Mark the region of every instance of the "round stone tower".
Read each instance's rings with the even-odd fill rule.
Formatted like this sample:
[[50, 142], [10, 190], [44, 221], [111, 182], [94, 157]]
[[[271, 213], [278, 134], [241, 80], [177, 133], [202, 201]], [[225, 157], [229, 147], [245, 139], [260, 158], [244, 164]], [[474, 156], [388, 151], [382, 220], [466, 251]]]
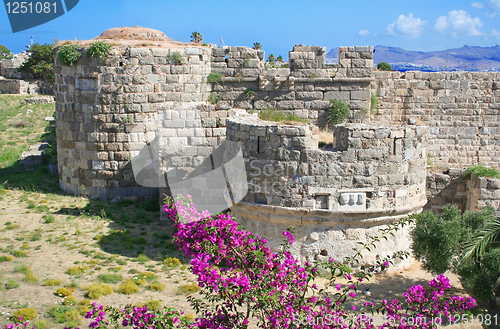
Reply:
[[201, 104], [206, 104], [211, 87], [204, 82], [210, 71], [211, 48], [170, 41], [161, 31], [139, 28], [118, 28], [108, 30], [98, 39], [112, 44], [110, 55], [103, 59], [85, 57], [85, 50], [92, 41], [78, 43], [83, 56], [74, 66], [63, 66], [56, 58], [55, 72], [56, 116], [58, 163], [60, 187], [71, 194], [103, 198], [150, 197], [158, 195], [158, 188], [139, 186], [135, 180], [131, 162], [131, 133], [140, 125], [144, 138], [135, 142], [143, 142], [154, 135], [158, 120], [158, 112], [173, 109], [194, 108]]
[[[249, 191], [244, 200], [231, 208], [233, 214], [243, 226], [257, 235], [266, 237], [276, 247], [283, 239], [282, 233], [291, 225], [295, 226], [296, 239], [290, 250], [302, 261], [333, 258], [339, 260], [351, 255], [358, 242], [367, 242], [370, 236], [377, 236], [382, 228], [413, 213], [420, 212], [426, 203], [426, 169], [428, 128], [423, 126], [372, 126], [360, 124], [336, 125], [333, 132], [334, 142], [328, 147], [318, 148], [318, 128], [314, 126], [284, 125], [261, 120], [255, 117], [229, 118], [227, 124], [227, 139], [241, 144], [246, 163]], [[363, 254], [365, 263], [372, 263], [400, 250], [410, 250], [409, 227], [407, 226], [379, 244], [377, 248]]]

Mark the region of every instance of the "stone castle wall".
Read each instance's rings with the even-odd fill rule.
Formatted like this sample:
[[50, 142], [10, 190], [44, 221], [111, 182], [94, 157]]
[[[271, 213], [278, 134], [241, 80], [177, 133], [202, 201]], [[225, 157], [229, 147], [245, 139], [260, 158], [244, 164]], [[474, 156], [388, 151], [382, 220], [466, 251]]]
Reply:
[[[324, 125], [326, 115], [326, 111], [330, 106], [330, 100], [335, 99], [346, 101], [358, 116], [361, 109], [368, 109], [370, 105], [370, 84], [372, 80], [373, 60], [373, 47], [340, 47], [339, 64], [335, 65], [325, 64], [325, 56], [326, 48], [322, 47], [297, 45], [289, 54], [289, 68], [272, 67], [269, 63], [265, 63], [263, 52], [243, 47], [230, 47], [223, 49], [215, 49], [212, 54], [212, 70], [223, 75], [221, 83], [212, 85], [213, 91], [221, 100], [218, 106], [224, 106], [248, 109], [277, 108], [295, 112], [300, 116], [314, 120], [321, 119]], [[249, 95], [244, 92], [252, 91]]]
[[416, 120], [430, 127], [429, 153], [433, 165], [453, 167], [466, 167], [473, 164], [500, 167], [500, 73], [486, 72], [439, 72], [435, 73], [421, 72], [381, 72], [375, 71], [371, 90], [379, 97], [378, 115], [372, 116], [372, 120], [384, 122], [405, 123], [410, 119]]

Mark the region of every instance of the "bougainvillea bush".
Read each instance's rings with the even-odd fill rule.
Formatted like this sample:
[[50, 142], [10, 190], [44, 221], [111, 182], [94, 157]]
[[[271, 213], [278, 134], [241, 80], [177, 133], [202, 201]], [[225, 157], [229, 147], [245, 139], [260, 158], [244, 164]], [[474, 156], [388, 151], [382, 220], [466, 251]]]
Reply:
[[[119, 325], [137, 328], [217, 328], [222, 329], [255, 327], [268, 328], [434, 328], [448, 317], [463, 313], [477, 305], [471, 297], [445, 296], [445, 292], [450, 286], [449, 281], [443, 274], [431, 281], [428, 290], [420, 285], [410, 287], [404, 295], [404, 300], [384, 300], [379, 304], [367, 303], [360, 309], [344, 307], [346, 300], [356, 296], [358, 284], [390, 266], [394, 258], [406, 256], [403, 252], [382, 260], [370, 267], [357, 266], [363, 250], [374, 248], [379, 241], [408, 223], [409, 219], [390, 225], [371, 241], [360, 246], [353, 256], [340, 261], [331, 259], [327, 262], [305, 263], [302, 267], [289, 251], [289, 246], [294, 243], [293, 228], [283, 233], [284, 239], [281, 250], [276, 253], [266, 246], [267, 241], [243, 229], [232, 219], [230, 214], [219, 214], [212, 216], [206, 211], [200, 214], [192, 203], [190, 196], [176, 198], [177, 202], [167, 198], [164, 209], [176, 225], [175, 243], [191, 258], [192, 272], [197, 275], [203, 300], [187, 297], [200, 317], [191, 322], [187, 321], [180, 312], [169, 308], [154, 312], [144, 307], [127, 307], [120, 309], [95, 304], [86, 317], [92, 319], [91, 328], [114, 328]], [[330, 281], [323, 287], [318, 287], [314, 281], [321, 273], [328, 275]], [[343, 284], [336, 283], [339, 278], [343, 278]], [[359, 267], [354, 272], [353, 266]]]

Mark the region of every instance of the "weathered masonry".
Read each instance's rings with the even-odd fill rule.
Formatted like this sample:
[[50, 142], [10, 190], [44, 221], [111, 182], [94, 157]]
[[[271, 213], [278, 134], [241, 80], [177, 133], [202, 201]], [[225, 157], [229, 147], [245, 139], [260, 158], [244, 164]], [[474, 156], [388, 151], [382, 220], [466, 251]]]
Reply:
[[[500, 167], [500, 73], [443, 72], [439, 73], [373, 71], [373, 47], [340, 47], [339, 64], [325, 64], [325, 47], [296, 45], [290, 53], [288, 68], [276, 67], [264, 61], [264, 52], [244, 47], [227, 47], [219, 49], [169, 42], [153, 46], [147, 43], [143, 46], [124, 44], [113, 47], [109, 57], [103, 60], [84, 56], [72, 68], [56, 62], [55, 81], [59, 181], [62, 189], [75, 195], [104, 198], [156, 197], [167, 184], [155, 182], [175, 169], [179, 180], [196, 171], [224, 141], [238, 142], [243, 152], [249, 189], [243, 200], [231, 208], [239, 221], [256, 233], [273, 237], [272, 245], [282, 240], [280, 233], [290, 225], [296, 225], [297, 238], [292, 250], [304, 261], [324, 257], [340, 258], [349, 255], [353, 246], [392, 222], [427, 207], [438, 211], [446, 202], [454, 202], [471, 209], [490, 204], [500, 209], [497, 180], [476, 180], [467, 184], [460, 174], [462, 168], [472, 164]], [[333, 99], [346, 101], [353, 110], [351, 123], [333, 128], [334, 142], [330, 149], [318, 147], [318, 128], [325, 124], [327, 111]], [[280, 125], [259, 120], [247, 112], [268, 107], [290, 111], [309, 120], [309, 125]], [[369, 262], [409, 246], [408, 231], [403, 230], [364, 259]], [[130, 160], [145, 152], [153, 152], [149, 163], [160, 175], [142, 179], [141, 172], [135, 172]], [[211, 72], [220, 73], [221, 81], [206, 83]], [[379, 106], [370, 113], [372, 93], [378, 97]], [[155, 154], [155, 147], [167, 149], [167, 153]], [[447, 174], [436, 173], [448, 168]]]

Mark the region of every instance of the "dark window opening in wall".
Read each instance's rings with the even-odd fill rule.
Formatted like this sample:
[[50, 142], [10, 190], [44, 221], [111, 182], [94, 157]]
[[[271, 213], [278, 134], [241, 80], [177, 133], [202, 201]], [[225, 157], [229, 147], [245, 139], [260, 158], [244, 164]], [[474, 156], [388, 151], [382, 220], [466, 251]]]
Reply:
[[197, 55], [199, 56], [199, 60], [200, 62], [203, 61], [203, 55]]
[[123, 62], [119, 62], [119, 66], [122, 67], [124, 66], [124, 63]]
[[225, 62], [228, 63], [228, 58], [229, 57], [225, 56]]

